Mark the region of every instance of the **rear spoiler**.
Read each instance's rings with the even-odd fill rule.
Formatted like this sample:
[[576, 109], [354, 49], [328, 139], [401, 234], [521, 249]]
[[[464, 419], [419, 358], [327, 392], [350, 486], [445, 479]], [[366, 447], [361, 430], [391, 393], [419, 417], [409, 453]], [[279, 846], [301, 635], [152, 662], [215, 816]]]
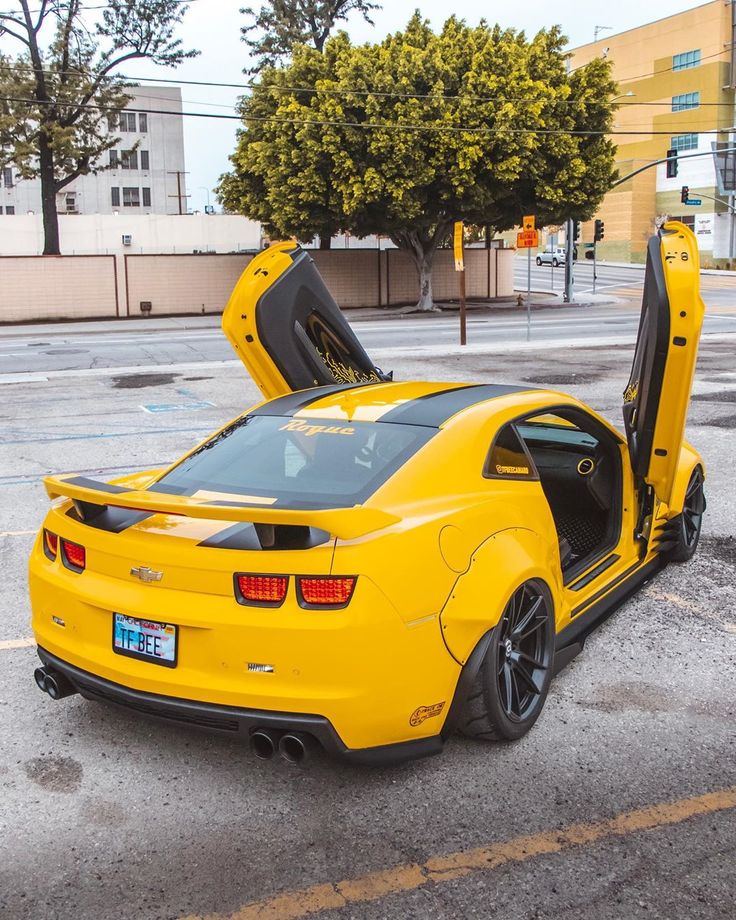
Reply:
[[401, 518], [381, 510], [357, 506], [344, 508], [317, 510], [291, 510], [227, 500], [220, 501], [200, 500], [187, 496], [171, 495], [149, 491], [129, 490], [124, 487], [97, 481], [76, 475], [58, 477], [45, 477], [44, 484], [50, 500], [62, 497], [71, 499], [84, 521], [84, 505], [100, 508], [115, 507], [160, 514], [168, 514], [200, 519], [262, 524], [300, 526], [317, 528], [345, 540], [357, 538], [397, 523]]

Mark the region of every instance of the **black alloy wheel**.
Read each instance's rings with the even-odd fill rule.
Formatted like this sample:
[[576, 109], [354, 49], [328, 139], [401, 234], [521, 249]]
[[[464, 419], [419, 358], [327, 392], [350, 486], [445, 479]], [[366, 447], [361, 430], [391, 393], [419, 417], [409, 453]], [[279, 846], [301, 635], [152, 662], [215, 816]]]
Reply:
[[543, 708], [552, 674], [554, 655], [555, 629], [553, 606], [549, 590], [540, 581], [527, 581], [516, 590], [507, 604], [500, 621], [493, 631], [484, 660], [468, 697], [460, 729], [466, 736], [493, 740], [514, 740], [523, 736], [531, 728]]
[[701, 468], [697, 467], [692, 474], [687, 487], [682, 513], [675, 518], [673, 522], [677, 527], [676, 543], [669, 554], [669, 558], [674, 561], [683, 562], [689, 560], [694, 555], [698, 545], [706, 503], [704, 493], [704, 476]]

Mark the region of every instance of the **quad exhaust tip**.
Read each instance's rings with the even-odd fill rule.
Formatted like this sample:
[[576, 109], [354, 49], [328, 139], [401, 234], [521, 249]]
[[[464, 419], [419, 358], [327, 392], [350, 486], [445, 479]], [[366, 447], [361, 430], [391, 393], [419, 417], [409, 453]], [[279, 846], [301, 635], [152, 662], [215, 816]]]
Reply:
[[76, 688], [63, 674], [48, 667], [44, 666], [35, 669], [34, 674], [35, 681], [40, 690], [46, 693], [52, 700], [59, 700], [75, 694], [79, 691]]

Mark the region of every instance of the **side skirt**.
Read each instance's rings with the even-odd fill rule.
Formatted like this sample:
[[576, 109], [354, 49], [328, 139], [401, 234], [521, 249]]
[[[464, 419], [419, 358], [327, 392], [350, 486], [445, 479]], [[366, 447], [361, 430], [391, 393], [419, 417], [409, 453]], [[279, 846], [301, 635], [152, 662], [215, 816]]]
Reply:
[[555, 657], [555, 674], [559, 673], [582, 649], [588, 636], [620, 607], [623, 602], [654, 577], [665, 564], [660, 557], [656, 556], [647, 563], [634, 571], [578, 616], [563, 630], [557, 635]]

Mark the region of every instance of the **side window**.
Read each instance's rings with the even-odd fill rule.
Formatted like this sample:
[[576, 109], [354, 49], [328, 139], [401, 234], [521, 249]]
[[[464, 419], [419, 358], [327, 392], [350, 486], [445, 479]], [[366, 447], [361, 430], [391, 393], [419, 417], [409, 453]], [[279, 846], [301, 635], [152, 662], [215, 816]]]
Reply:
[[498, 432], [490, 450], [484, 471], [484, 477], [489, 478], [518, 479], [534, 479], [538, 478], [531, 461], [525, 450], [513, 425], [508, 424]]

